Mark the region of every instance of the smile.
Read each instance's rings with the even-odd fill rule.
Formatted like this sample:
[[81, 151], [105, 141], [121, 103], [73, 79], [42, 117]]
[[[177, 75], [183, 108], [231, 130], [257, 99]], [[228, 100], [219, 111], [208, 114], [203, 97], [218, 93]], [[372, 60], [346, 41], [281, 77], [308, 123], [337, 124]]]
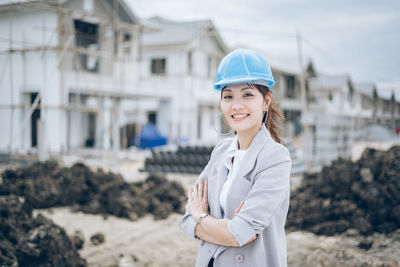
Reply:
[[234, 119], [239, 119], [244, 118], [249, 116], [249, 114], [242, 114], [238, 115], [232, 115], [231, 117]]

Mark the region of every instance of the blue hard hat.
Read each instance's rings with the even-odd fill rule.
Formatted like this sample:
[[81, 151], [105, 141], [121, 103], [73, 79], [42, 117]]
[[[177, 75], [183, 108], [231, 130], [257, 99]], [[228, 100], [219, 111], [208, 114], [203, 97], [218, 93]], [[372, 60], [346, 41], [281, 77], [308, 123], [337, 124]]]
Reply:
[[269, 65], [264, 58], [254, 51], [247, 49], [236, 49], [223, 58], [219, 65], [216, 77], [216, 82], [214, 86], [215, 90], [220, 90], [225, 86], [230, 84], [247, 82], [266, 86], [270, 89], [275, 84], [271, 70]]

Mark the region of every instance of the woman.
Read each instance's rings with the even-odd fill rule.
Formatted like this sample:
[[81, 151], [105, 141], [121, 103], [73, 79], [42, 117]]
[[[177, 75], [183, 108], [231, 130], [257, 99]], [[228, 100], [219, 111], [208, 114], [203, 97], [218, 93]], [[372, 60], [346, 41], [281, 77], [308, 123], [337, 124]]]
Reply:
[[188, 192], [188, 201], [181, 225], [187, 234], [201, 240], [196, 263], [196, 267], [218, 266], [270, 266], [274, 267], [287, 266], [286, 257], [286, 241], [284, 227], [289, 205], [291, 160], [288, 150], [282, 145], [282, 141], [278, 134], [278, 127], [276, 120], [284, 117], [275, 106], [270, 89], [274, 84], [270, 68], [266, 61], [254, 51], [239, 48], [226, 56], [219, 65], [215, 89], [222, 91], [220, 106], [225, 119], [236, 134], [234, 138], [225, 138], [215, 146], [208, 163], [196, 182], [193, 189]]

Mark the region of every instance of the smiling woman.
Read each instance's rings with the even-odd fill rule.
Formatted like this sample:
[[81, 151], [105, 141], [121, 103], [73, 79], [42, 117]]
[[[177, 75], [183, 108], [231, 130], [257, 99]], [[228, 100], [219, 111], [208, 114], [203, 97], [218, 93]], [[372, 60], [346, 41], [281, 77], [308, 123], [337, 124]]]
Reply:
[[286, 255], [286, 241], [284, 227], [289, 205], [290, 186], [289, 179], [291, 164], [289, 152], [283, 145], [279, 136], [277, 120], [284, 117], [275, 106], [270, 89], [274, 84], [270, 68], [266, 61], [254, 51], [243, 49], [237, 49], [226, 56], [219, 65], [215, 89], [221, 91], [220, 107], [229, 125], [235, 132], [236, 137], [224, 139], [215, 146], [207, 165], [188, 194], [188, 201], [181, 225], [187, 234], [202, 241], [196, 262], [196, 267], [221, 266], [287, 266]]

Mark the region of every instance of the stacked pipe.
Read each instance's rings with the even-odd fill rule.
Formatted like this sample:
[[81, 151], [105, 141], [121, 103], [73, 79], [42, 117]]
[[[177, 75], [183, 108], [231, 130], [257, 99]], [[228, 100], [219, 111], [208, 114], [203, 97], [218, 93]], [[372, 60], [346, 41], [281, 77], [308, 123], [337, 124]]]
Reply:
[[152, 152], [152, 157], [145, 160], [145, 167], [143, 171], [152, 173], [156, 172], [171, 173], [184, 173], [199, 174], [207, 164], [211, 154], [213, 147], [211, 146], [180, 146], [177, 151], [166, 151]]

